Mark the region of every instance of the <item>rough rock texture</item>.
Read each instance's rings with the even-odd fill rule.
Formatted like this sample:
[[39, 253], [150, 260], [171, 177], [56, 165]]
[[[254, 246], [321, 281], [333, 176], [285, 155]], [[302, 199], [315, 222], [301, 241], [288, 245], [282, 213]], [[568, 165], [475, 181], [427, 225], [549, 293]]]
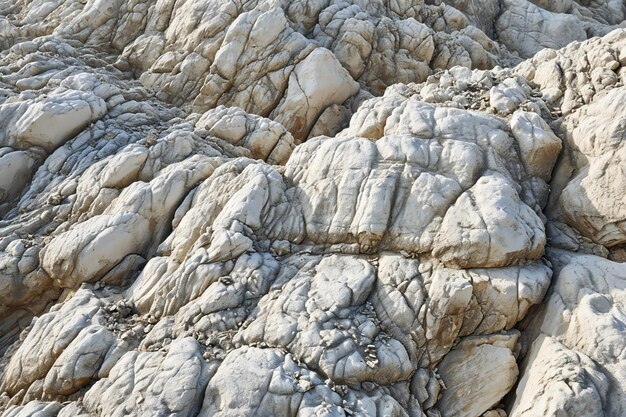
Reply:
[[0, 417], [222, 416], [523, 417], [555, 416], [622, 417], [626, 412], [626, 193], [626, 4], [619, 0], [562, 1], [272, 0], [13, 0], [0, 3]]

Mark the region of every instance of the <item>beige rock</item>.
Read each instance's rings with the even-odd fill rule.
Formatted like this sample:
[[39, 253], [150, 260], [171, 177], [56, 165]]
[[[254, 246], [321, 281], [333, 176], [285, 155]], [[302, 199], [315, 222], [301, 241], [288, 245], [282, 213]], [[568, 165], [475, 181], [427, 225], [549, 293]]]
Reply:
[[517, 259], [537, 259], [542, 255], [545, 242], [544, 224], [534, 211], [521, 202], [515, 190], [502, 175], [497, 174], [482, 177], [475, 186], [466, 191], [447, 212], [435, 241], [433, 253], [447, 265], [464, 268], [484, 266], [488, 267], [507, 266]]
[[[245, 347], [234, 351], [226, 358], [209, 383], [207, 387], [200, 416], [249, 416], [274, 412], [278, 415], [287, 415], [287, 409], [301, 415], [315, 415], [326, 410], [325, 415], [341, 415], [341, 397], [324, 384], [323, 379], [312, 371], [299, 367], [292, 357], [271, 349], [262, 349]], [[256, 377], [250, 378], [250, 370]]]
[[215, 364], [207, 364], [203, 359], [200, 345], [193, 339], [187, 338], [174, 341], [166, 354], [159, 352], [129, 352], [118, 361], [111, 371], [108, 377], [100, 380], [85, 394], [84, 405], [87, 410], [97, 415], [118, 416], [128, 415], [137, 416], [153, 413], [167, 413], [174, 416], [184, 416], [195, 415], [200, 407], [204, 388], [215, 371]]
[[[514, 332], [512, 333], [465, 339], [444, 358], [438, 368], [440, 374], [445, 386], [437, 406], [443, 416], [478, 416], [498, 403], [503, 396], [514, 386], [518, 374], [518, 370], [515, 357], [513, 353], [519, 334]], [[467, 378], [468, 374], [474, 377]]]
[[68, 91], [69, 92], [56, 95], [47, 100], [35, 103], [15, 122], [15, 139], [17, 143], [41, 147], [50, 153], [89, 124], [103, 116], [105, 112], [105, 106], [103, 100], [91, 94]]
[[588, 416], [605, 415], [604, 406], [607, 400], [609, 382], [606, 377], [596, 363], [584, 354], [569, 349], [551, 337], [541, 334], [533, 343], [527, 361], [532, 364], [521, 377], [516, 393], [516, 399], [511, 416], [555, 416], [563, 413], [567, 415]]
[[273, 121], [248, 114], [238, 108], [227, 108], [221, 106], [202, 115], [196, 126], [207, 130], [210, 135], [218, 137], [236, 145], [250, 149], [252, 158], [265, 160], [271, 164], [284, 164], [293, 150], [295, 142], [290, 132], [281, 124]]
[[54, 395], [59, 394], [65, 395], [71, 394], [100, 376], [106, 376], [107, 372], [100, 371], [106, 362], [118, 359], [121, 354], [115, 352], [116, 338], [110, 331], [100, 325], [92, 325], [83, 329], [57, 359], [44, 379], [44, 392]]
[[527, 171], [531, 174], [541, 177], [545, 181], [550, 181], [551, 168], [555, 166], [556, 160], [562, 147], [560, 139], [555, 135], [547, 124], [540, 116], [535, 113], [523, 112], [516, 112], [511, 119], [511, 129], [516, 140], [520, 148], [522, 159]]
[[0, 3], [0, 414], [4, 416], [223, 416], [504, 417], [507, 406], [512, 416], [581, 415], [620, 417], [624, 414], [623, 277], [624, 246], [623, 157], [625, 54], [624, 5], [619, 1], [571, 2], [551, 0], [462, 1], [362, 0], [180, 0], [17, 1]]
[[49, 403], [37, 401], [32, 401], [23, 406], [12, 407], [6, 410], [2, 415], [2, 417], [28, 417], [32, 416], [45, 417], [56, 417], [58, 412], [63, 408], [62, 404], [54, 402], [53, 403]]
[[[290, 76], [286, 95], [270, 117], [274, 116], [276, 121], [283, 124], [298, 139], [303, 139], [307, 137], [314, 123], [324, 110], [331, 105], [341, 104], [349, 98], [358, 92], [358, 84], [354, 82], [329, 51], [320, 48], [314, 51], [304, 60], [296, 66]], [[317, 74], [325, 74], [322, 82], [317, 78]]]
[[66, 303], [60, 304], [56, 310], [45, 314], [38, 318], [27, 336], [12, 356], [3, 374], [2, 383], [3, 390], [13, 394], [29, 386], [38, 379], [45, 377], [55, 362], [78, 335], [81, 331], [92, 323], [102, 304], [90, 290], [84, 290], [79, 292]]
[[166, 221], [172, 216], [173, 212], [185, 193], [201, 179], [209, 174], [215, 168], [210, 159], [192, 158], [186, 165], [173, 166], [170, 171], [148, 183], [135, 183], [124, 191], [110, 207], [102, 214], [77, 225], [72, 229], [56, 237], [47, 247], [42, 257], [42, 266], [61, 287], [72, 288], [84, 281], [93, 282], [102, 277], [128, 255], [139, 252], [143, 254], [149, 252], [154, 234], [162, 235], [167, 226]]
[[587, 37], [584, 26], [572, 15], [550, 12], [539, 7], [532, 3], [525, 0], [504, 0], [503, 5], [504, 11], [500, 16], [496, 24], [496, 29], [503, 43], [508, 47], [519, 52], [522, 57], [527, 58], [531, 57], [540, 50], [544, 48], [559, 49], [575, 41], [584, 41]]
[[36, 162], [36, 158], [32, 155], [25, 151], [13, 150], [9, 148], [4, 148], [0, 150], [0, 181], [0, 203], [8, 202], [17, 197], [28, 183], [32, 175]]
[[625, 404], [621, 387], [624, 382], [624, 367], [621, 358], [623, 348], [621, 307], [624, 297], [623, 283], [625, 276], [623, 264], [595, 256], [556, 250], [549, 255], [555, 266], [555, 281], [541, 312], [534, 322], [536, 337], [531, 347], [522, 374], [511, 416], [557, 415], [561, 413], [576, 413], [580, 415], [599, 415], [617, 416], [623, 413]]
[[[569, 182], [564, 184], [566, 177], [562, 175], [554, 180], [564, 185], [558, 201], [558, 209], [566, 223], [593, 241], [609, 248], [626, 242], [626, 197], [622, 191], [626, 185], [622, 168], [623, 162], [626, 158], [626, 147], [623, 141], [623, 124], [626, 119], [626, 115], [621, 104], [626, 100], [626, 88], [616, 88], [580, 111], [575, 120], [570, 116], [568, 130], [572, 133], [567, 138], [567, 144], [573, 157]], [[567, 166], [563, 164], [556, 171], [567, 175]]]
[[[374, 282], [373, 268], [367, 263], [347, 257], [332, 256], [306, 266], [302, 272], [293, 277], [276, 298], [270, 296], [261, 301], [258, 313], [254, 314], [251, 322], [241, 335], [246, 344], [264, 342], [270, 346], [285, 346], [311, 368], [338, 383], [352, 384], [368, 380], [383, 384], [406, 379], [414, 369], [410, 365], [408, 356], [402, 345], [396, 340], [387, 337], [385, 343], [375, 341], [376, 334], [361, 331], [354, 335], [346, 334], [341, 328], [376, 327], [362, 310]], [[360, 347], [372, 344], [372, 356], [361, 353]], [[293, 313], [282, 311], [283, 305], [289, 305]]]

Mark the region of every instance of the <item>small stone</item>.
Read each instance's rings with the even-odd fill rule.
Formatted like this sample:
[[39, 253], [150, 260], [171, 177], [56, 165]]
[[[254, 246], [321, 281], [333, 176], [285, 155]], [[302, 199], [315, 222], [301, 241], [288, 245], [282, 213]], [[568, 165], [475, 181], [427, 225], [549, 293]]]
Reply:
[[369, 392], [371, 392], [375, 390], [376, 386], [375, 384], [369, 381], [364, 381], [366, 382], [362, 382], [361, 385], [363, 389]]

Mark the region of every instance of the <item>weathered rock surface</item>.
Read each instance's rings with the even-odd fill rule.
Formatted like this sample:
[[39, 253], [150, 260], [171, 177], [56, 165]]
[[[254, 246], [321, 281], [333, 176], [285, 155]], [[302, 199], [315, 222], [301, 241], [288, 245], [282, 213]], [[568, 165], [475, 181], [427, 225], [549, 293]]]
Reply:
[[537, 0], [472, 1], [356, 0], [167, 0], [61, 1], [18, 0], [0, 3], [0, 412], [1, 417], [222, 416], [359, 416], [440, 417], [623, 416], [626, 411], [625, 307], [626, 257], [626, 4], [618, 0], [592, 2]]

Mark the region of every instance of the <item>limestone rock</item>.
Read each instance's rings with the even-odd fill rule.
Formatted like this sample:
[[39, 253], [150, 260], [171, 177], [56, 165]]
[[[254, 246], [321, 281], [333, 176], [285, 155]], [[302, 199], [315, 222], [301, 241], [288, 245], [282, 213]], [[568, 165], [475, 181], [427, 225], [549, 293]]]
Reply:
[[[457, 201], [447, 212], [442, 221], [441, 228], [434, 249], [434, 254], [447, 264], [460, 267], [495, 266], [505, 266], [511, 263], [511, 259], [518, 259], [521, 255], [528, 259], [540, 258], [545, 242], [543, 224], [534, 211], [524, 205], [513, 192], [514, 188], [507, 184], [505, 179], [499, 175], [481, 177], [476, 185], [460, 196]], [[517, 211], [510, 207], [521, 207]]]
[[558, 49], [565, 46], [574, 41], [581, 41], [587, 38], [584, 25], [572, 15], [552, 12], [541, 8], [526, 0], [504, 0], [503, 5], [504, 11], [500, 16], [496, 24], [496, 29], [504, 44], [513, 49], [518, 51], [522, 57], [529, 58], [544, 48]]
[[[360, 308], [365, 303], [374, 282], [374, 270], [367, 262], [334, 256], [321, 260], [309, 274], [314, 274], [310, 279], [301, 273], [294, 276], [276, 298], [271, 294], [259, 303], [259, 312], [252, 315], [252, 320], [242, 334], [242, 340], [247, 344], [263, 342], [270, 346], [285, 346], [311, 368], [337, 383], [348, 384], [365, 381], [387, 384], [397, 380], [407, 379], [412, 370], [407, 352], [400, 342], [373, 331], [376, 327], [372, 319], [367, 317], [366, 309]], [[283, 305], [290, 305], [294, 313], [281, 311]], [[354, 334], [350, 333], [351, 328], [359, 328]], [[320, 312], [329, 311], [329, 316]]]
[[[596, 363], [584, 354], [569, 349], [550, 337], [542, 334], [534, 341], [528, 360], [534, 364], [520, 380], [520, 388], [513, 409], [512, 416], [537, 416], [542, 415], [553, 416], [564, 413], [568, 415], [591, 416], [604, 415], [604, 406], [607, 402], [609, 383], [606, 377]], [[530, 385], [528, 381], [536, 381]]]
[[56, 417], [59, 411], [63, 408], [62, 404], [56, 403], [49, 403], [37, 401], [33, 401], [24, 406], [22, 406], [9, 408], [6, 412], [1, 415], [4, 417], [29, 417], [33, 416], [44, 417]]
[[[234, 351], [228, 355], [207, 386], [202, 409], [198, 416], [248, 416], [291, 415], [343, 415], [341, 397], [326, 386], [320, 376], [300, 366], [289, 356], [271, 349], [243, 348]], [[255, 376], [251, 378], [250, 372]]]
[[225, 140], [234, 145], [243, 147], [250, 150], [252, 158], [265, 160], [271, 164], [284, 164], [293, 150], [295, 143], [292, 135], [283, 125], [264, 118], [250, 115], [239, 109], [235, 108], [219, 107], [203, 114], [196, 126], [207, 130], [209, 134]]
[[[440, 400], [440, 409], [442, 416], [476, 416], [491, 408], [514, 386], [518, 373], [517, 366], [513, 352], [518, 335], [513, 333], [483, 337], [467, 338], [448, 354], [439, 365], [439, 372], [446, 387]], [[476, 376], [468, 379], [467, 374]]]
[[[65, 354], [66, 350], [80, 334], [82, 330], [97, 320], [96, 315], [101, 307], [101, 303], [90, 290], [79, 292], [66, 303], [60, 304], [56, 310], [45, 314], [38, 319], [18, 349], [12, 356], [4, 372], [2, 383], [3, 391], [13, 394], [29, 386], [46, 375], [60, 356]], [[71, 366], [65, 360], [58, 365]]]
[[625, 151], [626, 7], [620, 0], [586, 2], [546, 0], [465, 1], [361, 0], [112, 0], [0, 1], [0, 416], [99, 417], [122, 416], [321, 416], [406, 417], [623, 416], [626, 410], [624, 357], [624, 263], [626, 259]]
[[[623, 128], [626, 118], [626, 113], [621, 105], [626, 99], [626, 88], [615, 88], [580, 111], [576, 118], [568, 117], [568, 131], [572, 133], [566, 137], [572, 160], [570, 167], [563, 164], [557, 168], [559, 173], [564, 173], [569, 168], [571, 172], [569, 181], [561, 191], [558, 201], [558, 210], [562, 219], [570, 226], [594, 242], [609, 248], [626, 243], [626, 198], [621, 191], [626, 185], [621, 174], [621, 167], [626, 156], [626, 147], [623, 140]], [[558, 180], [562, 181], [568, 177], [562, 176]]]
[[117, 416], [128, 415], [138, 416], [153, 413], [166, 413], [173, 416], [188, 416], [197, 414], [205, 387], [216, 367], [203, 361], [201, 347], [192, 339], [180, 339], [170, 345], [168, 353], [154, 352], [141, 353], [129, 352], [120, 359], [111, 370], [109, 376], [97, 382], [85, 395], [84, 403], [87, 410], [97, 415]]
[[623, 265], [594, 255], [577, 254], [556, 249], [551, 255], [556, 270], [554, 286], [535, 322], [537, 336], [530, 349], [518, 388], [512, 416], [557, 415], [561, 413], [587, 415], [620, 415], [626, 406], [621, 388], [624, 382], [624, 367], [621, 359], [623, 342], [622, 331], [623, 318], [620, 307], [624, 296], [623, 283], [626, 277]]
[[86, 93], [78, 94], [69, 91], [55, 96], [53, 100], [40, 101], [30, 105], [26, 111], [15, 123], [14, 140], [21, 145], [39, 146], [50, 152], [80, 131], [87, 125], [103, 116], [105, 112], [105, 105], [103, 100], [91, 94]]

